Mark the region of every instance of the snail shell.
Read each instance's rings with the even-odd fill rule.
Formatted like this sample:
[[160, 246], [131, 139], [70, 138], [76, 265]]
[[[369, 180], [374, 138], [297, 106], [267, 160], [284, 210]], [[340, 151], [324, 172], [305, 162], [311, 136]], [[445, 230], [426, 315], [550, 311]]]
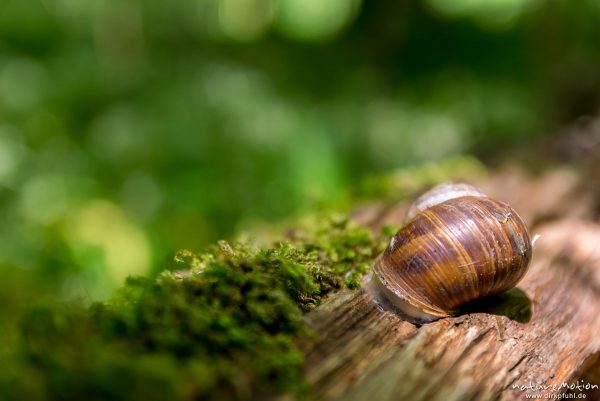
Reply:
[[373, 268], [373, 280], [378, 289], [402, 312], [415, 320], [429, 321], [455, 314], [459, 306], [479, 297], [501, 293], [515, 286], [526, 272], [532, 255], [532, 244], [527, 228], [516, 212], [507, 204], [487, 197], [478, 189], [466, 184], [441, 184], [418, 199], [408, 213], [408, 221], [395, 235], [387, 248], [376, 261]]
[[447, 200], [464, 196], [486, 196], [481, 190], [469, 184], [463, 183], [456, 183], [451, 182], [440, 184], [426, 192], [414, 201], [407, 213], [405, 218], [405, 222], [409, 221], [419, 213], [439, 203], [441, 203]]

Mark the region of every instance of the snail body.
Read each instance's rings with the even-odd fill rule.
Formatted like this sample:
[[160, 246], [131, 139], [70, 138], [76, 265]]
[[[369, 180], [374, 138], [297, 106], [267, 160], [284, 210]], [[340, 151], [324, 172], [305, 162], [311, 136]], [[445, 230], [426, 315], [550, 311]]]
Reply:
[[479, 297], [501, 293], [515, 286], [526, 272], [532, 255], [531, 239], [524, 223], [515, 211], [507, 204], [487, 197], [479, 190], [465, 184], [443, 184], [417, 200], [407, 222], [392, 239], [389, 245], [376, 261], [373, 268], [373, 281], [382, 294], [403, 313], [416, 320], [429, 321], [455, 314], [460, 306]]

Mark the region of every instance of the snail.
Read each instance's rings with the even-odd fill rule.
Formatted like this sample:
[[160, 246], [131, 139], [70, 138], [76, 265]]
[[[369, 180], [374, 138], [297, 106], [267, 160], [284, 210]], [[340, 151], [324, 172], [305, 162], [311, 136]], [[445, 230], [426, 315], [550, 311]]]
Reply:
[[408, 211], [405, 225], [393, 236], [387, 248], [374, 263], [372, 280], [375, 286], [399, 311], [415, 321], [426, 322], [457, 314], [459, 306], [480, 297], [501, 293], [514, 287], [526, 273], [532, 254], [532, 243], [527, 228], [517, 213], [507, 204], [488, 197], [480, 190], [468, 184], [445, 183], [433, 188], [417, 199]]

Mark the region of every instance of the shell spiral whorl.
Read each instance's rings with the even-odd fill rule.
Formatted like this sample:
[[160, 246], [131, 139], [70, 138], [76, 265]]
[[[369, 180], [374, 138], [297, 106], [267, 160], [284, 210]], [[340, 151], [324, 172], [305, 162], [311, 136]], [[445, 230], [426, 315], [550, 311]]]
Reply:
[[[444, 184], [427, 192], [439, 201], [427, 201], [427, 193], [414, 204], [419, 208], [392, 239], [388, 247], [375, 262], [373, 280], [382, 293], [400, 310], [414, 319], [428, 321], [454, 314], [459, 306], [479, 297], [503, 292], [515, 286], [526, 272], [532, 255], [531, 240], [526, 227], [516, 212], [507, 204], [487, 197], [480, 191], [465, 184]], [[454, 192], [446, 196], [439, 193]]]

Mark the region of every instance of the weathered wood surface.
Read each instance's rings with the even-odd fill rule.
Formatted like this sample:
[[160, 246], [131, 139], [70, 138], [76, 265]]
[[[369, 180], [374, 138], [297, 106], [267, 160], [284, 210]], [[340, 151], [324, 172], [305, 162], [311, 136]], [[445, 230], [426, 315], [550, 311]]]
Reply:
[[[305, 374], [312, 387], [312, 398], [318, 400], [445, 400], [509, 400], [524, 399], [525, 395], [558, 393], [551, 389], [537, 391], [516, 389], [512, 386], [561, 384], [581, 378], [594, 378], [600, 347], [600, 225], [593, 223], [593, 201], [580, 188], [576, 177], [568, 170], [557, 170], [535, 179], [516, 171], [506, 170], [484, 181], [483, 187], [492, 195], [513, 205], [541, 238], [535, 245], [532, 263], [529, 271], [517, 288], [506, 294], [476, 302], [458, 316], [419, 326], [411, 323], [380, 302], [368, 284], [359, 290], [337, 292], [307, 317], [317, 334], [316, 340], [305, 344], [306, 359]], [[401, 221], [406, 205], [390, 207], [366, 206], [355, 214], [356, 220], [373, 227]], [[600, 390], [588, 391], [588, 400], [600, 396]], [[571, 202], [572, 208], [564, 207]]]

